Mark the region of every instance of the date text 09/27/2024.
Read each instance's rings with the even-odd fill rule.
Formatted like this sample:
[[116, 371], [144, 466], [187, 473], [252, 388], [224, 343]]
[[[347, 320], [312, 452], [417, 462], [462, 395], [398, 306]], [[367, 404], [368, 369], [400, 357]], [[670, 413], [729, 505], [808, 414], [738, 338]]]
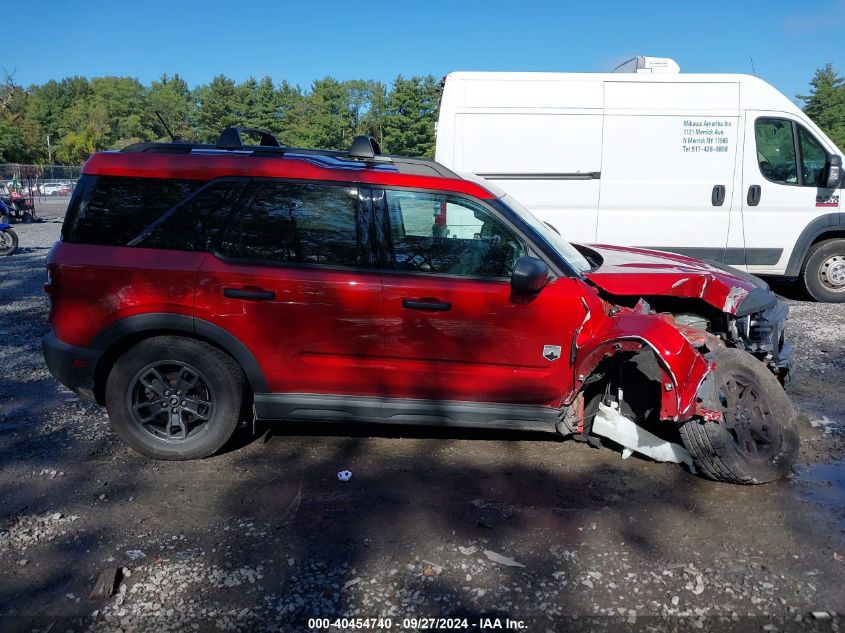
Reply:
[[308, 619], [308, 628], [314, 630], [346, 630], [350, 629], [369, 630], [388, 630], [396, 626], [397, 629], [414, 631], [423, 630], [470, 630], [481, 631], [504, 630], [526, 630], [526, 623], [522, 620], [508, 618], [490, 617], [481, 617], [476, 619], [432, 617], [410, 618], [402, 618], [401, 627], [399, 621], [394, 622], [391, 618], [312, 618]]

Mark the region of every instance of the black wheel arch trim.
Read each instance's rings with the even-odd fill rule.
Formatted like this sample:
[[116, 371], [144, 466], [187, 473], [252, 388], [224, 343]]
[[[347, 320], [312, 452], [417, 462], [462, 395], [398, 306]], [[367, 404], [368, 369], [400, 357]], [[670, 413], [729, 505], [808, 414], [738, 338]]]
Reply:
[[112, 323], [102, 330], [90, 344], [90, 348], [104, 352], [126, 338], [159, 331], [183, 333], [208, 340], [233, 357], [242, 368], [254, 393], [263, 393], [268, 391], [266, 380], [258, 362], [246, 346], [236, 337], [226, 330], [205, 320], [181, 314], [169, 313], [150, 313], [127, 317]]
[[800, 275], [802, 266], [810, 247], [816, 240], [827, 232], [840, 231], [845, 231], [845, 213], [841, 212], [820, 215], [809, 223], [798, 237], [790, 257], [784, 275], [794, 277]]

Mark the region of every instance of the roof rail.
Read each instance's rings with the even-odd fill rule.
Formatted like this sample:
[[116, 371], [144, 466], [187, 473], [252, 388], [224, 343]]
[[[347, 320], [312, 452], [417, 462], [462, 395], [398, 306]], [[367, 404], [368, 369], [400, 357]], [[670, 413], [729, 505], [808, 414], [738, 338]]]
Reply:
[[[215, 144], [194, 143], [185, 141], [175, 142], [145, 142], [132, 144], [122, 149], [123, 153], [188, 154], [195, 153], [223, 153], [230, 151], [257, 157], [299, 158], [309, 156], [330, 158], [364, 163], [365, 167], [370, 167], [380, 164], [392, 165], [401, 173], [425, 176], [444, 177], [460, 179], [460, 175], [431, 159], [409, 157], [382, 153], [379, 143], [375, 138], [362, 135], [354, 138], [349, 151], [282, 147], [272, 133], [260, 129], [250, 128], [229, 127], [223, 130]], [[244, 145], [241, 134], [260, 136], [260, 145]]]
[[264, 147], [281, 147], [277, 139], [271, 132], [255, 128], [228, 127], [219, 135], [216, 145], [217, 149], [234, 150], [239, 150], [244, 148], [241, 133], [258, 136], [260, 139], [259, 146]]

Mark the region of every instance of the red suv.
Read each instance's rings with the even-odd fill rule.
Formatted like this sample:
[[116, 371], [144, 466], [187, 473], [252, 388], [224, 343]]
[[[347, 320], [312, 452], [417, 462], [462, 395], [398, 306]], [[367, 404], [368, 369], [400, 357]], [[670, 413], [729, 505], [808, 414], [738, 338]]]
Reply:
[[[381, 155], [373, 139], [357, 137], [348, 153], [284, 148], [264, 132], [259, 145], [243, 145], [239, 129], [229, 128], [214, 146], [176, 143], [136, 144], [118, 152], [95, 153], [87, 162], [70, 203], [61, 234], [47, 261], [52, 330], [43, 339], [45, 358], [55, 378], [82, 396], [106, 406], [114, 429], [129, 446], [156, 459], [185, 459], [207, 456], [221, 448], [244, 418], [361, 421], [548, 430], [594, 441], [597, 416], [621, 418], [647, 436], [685, 445], [696, 467], [714, 479], [746, 483], [767, 482], [786, 474], [794, 460], [798, 440], [793, 410], [778, 380], [787, 377], [790, 352], [782, 337], [787, 310], [760, 280], [720, 265], [655, 251], [571, 244], [487, 181], [454, 173], [433, 161]], [[604, 423], [602, 434], [626, 446]]]

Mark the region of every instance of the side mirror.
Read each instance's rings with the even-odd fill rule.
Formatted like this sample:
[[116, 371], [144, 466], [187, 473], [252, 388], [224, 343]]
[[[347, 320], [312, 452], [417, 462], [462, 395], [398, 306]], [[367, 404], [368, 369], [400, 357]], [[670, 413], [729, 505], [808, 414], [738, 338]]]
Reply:
[[842, 181], [843, 171], [843, 160], [841, 156], [837, 155], [833, 155], [828, 158], [825, 172], [826, 176], [825, 181], [825, 187], [829, 189], [835, 189], [839, 187]]
[[535, 294], [541, 290], [547, 284], [549, 275], [549, 269], [546, 263], [536, 257], [524, 256], [518, 259], [515, 263], [511, 277], [511, 287], [513, 292], [523, 294]]

